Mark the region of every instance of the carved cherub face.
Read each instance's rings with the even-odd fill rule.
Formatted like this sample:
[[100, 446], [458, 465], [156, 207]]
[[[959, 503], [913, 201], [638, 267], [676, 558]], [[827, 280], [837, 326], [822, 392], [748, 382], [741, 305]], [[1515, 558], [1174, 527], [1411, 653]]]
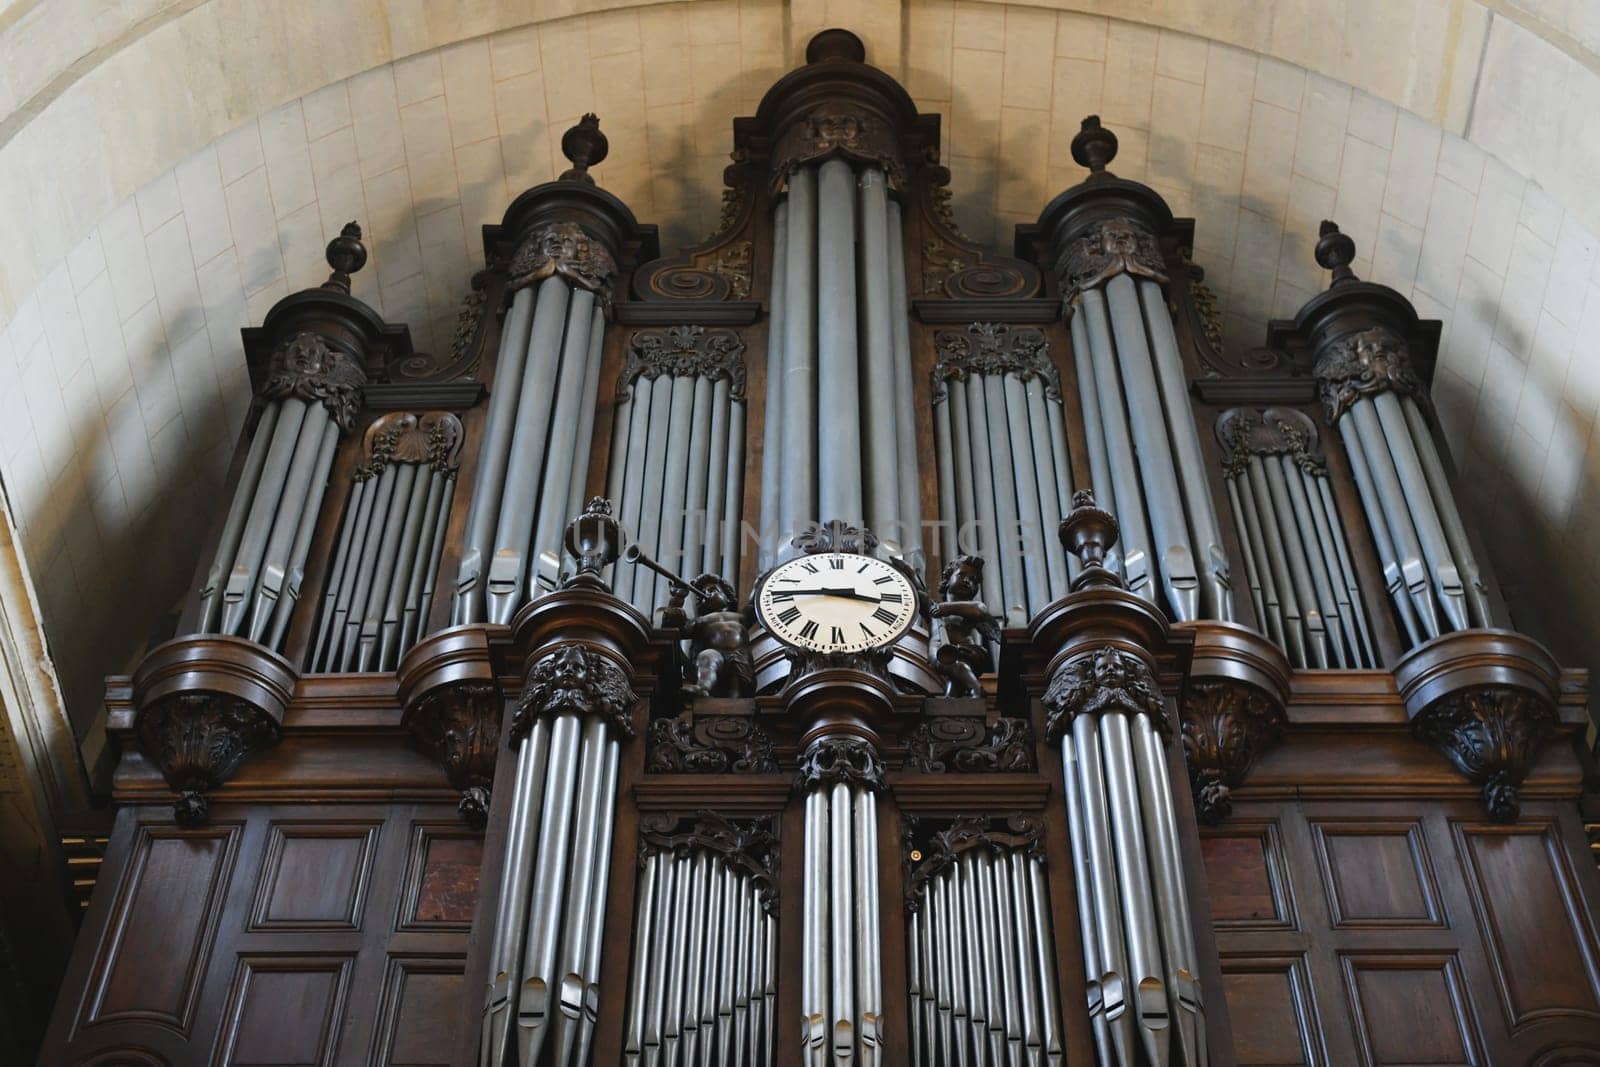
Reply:
[[704, 574], [693, 580], [692, 587], [698, 599], [698, 610], [700, 614], [724, 612], [737, 610], [737, 594], [731, 585], [720, 577], [710, 574]]
[[572, 712], [583, 714], [592, 710], [594, 690], [591, 680], [591, 670], [587, 655], [581, 647], [572, 645], [559, 649], [535, 668], [540, 676], [537, 683], [538, 703], [548, 711], [555, 713]]
[[940, 589], [941, 598], [947, 600], [971, 600], [977, 596], [981, 584], [984, 561], [982, 557], [962, 555], [957, 557], [947, 564], [941, 576]]

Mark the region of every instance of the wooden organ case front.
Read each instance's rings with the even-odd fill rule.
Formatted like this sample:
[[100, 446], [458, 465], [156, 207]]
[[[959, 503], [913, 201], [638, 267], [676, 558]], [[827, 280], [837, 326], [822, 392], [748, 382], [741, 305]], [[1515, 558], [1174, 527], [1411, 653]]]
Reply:
[[[430, 358], [348, 291], [366, 256], [355, 226], [329, 244], [330, 281], [282, 300], [245, 338], [257, 399], [177, 636], [107, 686], [111, 728], [122, 744], [116, 828], [42, 1063], [885, 1065], [1576, 1063], [1600, 1060], [1599, 887], [1578, 816], [1587, 680], [1512, 628], [1457, 499], [1426, 389], [1438, 332], [1395, 291], [1354, 278], [1352, 243], [1328, 223], [1315, 250], [1332, 283], [1244, 358], [1224, 355], [1185, 221], [1147, 187], [1115, 177], [1116, 136], [1089, 117], [1071, 149], [1089, 175], [1019, 230], [1013, 256], [978, 247], [955, 228], [937, 128], [849, 33], [828, 30], [735, 130], [721, 225], [707, 242], [661, 259], [654, 231], [588, 175], [609, 148], [592, 115], [563, 138], [571, 170], [522, 194], [484, 235], [485, 258], [449, 353]], [[885, 641], [890, 594], [903, 583], [913, 608]]]

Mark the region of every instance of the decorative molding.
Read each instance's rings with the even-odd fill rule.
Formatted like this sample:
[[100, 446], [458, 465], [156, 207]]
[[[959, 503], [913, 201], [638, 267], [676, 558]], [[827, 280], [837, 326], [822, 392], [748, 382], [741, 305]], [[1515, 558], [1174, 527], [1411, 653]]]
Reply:
[[634, 383], [639, 379], [652, 380], [664, 375], [729, 380], [729, 398], [740, 402], [746, 398], [745, 346], [739, 334], [731, 329], [708, 329], [699, 325], [679, 325], [661, 329], [639, 330], [631, 336], [625, 362], [617, 382], [615, 398], [619, 403], [630, 398]]
[[1157, 236], [1141, 222], [1125, 215], [1101, 220], [1071, 238], [1058, 256], [1055, 267], [1064, 294], [1069, 300], [1082, 291], [1097, 287], [1124, 273], [1147, 278], [1165, 284], [1168, 280]]
[[1219, 356], [1223, 350], [1223, 324], [1221, 311], [1214, 293], [1203, 281], [1203, 271], [1191, 263], [1190, 268], [1189, 297], [1200, 328], [1200, 334], [1213, 356]]
[[851, 735], [820, 736], [812, 741], [800, 758], [795, 783], [795, 790], [802, 793], [826, 786], [843, 783], [879, 792], [885, 788], [884, 765], [876, 747], [864, 738]]
[[747, 300], [751, 295], [753, 260], [753, 243], [747, 240], [734, 242], [724, 246], [713, 256], [696, 258], [706, 260], [701, 265], [713, 274], [727, 281], [729, 288], [729, 298], [736, 300]]
[[793, 172], [803, 165], [835, 157], [882, 167], [892, 187], [901, 188], [907, 183], [896, 132], [875, 115], [831, 102], [815, 109], [783, 131], [772, 151], [772, 157], [778, 161], [771, 171], [771, 189], [777, 192]]
[[609, 306], [611, 282], [618, 269], [612, 254], [602, 242], [586, 233], [575, 221], [555, 221], [534, 228], [516, 249], [508, 266], [507, 296], [551, 276], [559, 276], [574, 286], [594, 293], [603, 305]]
[[349, 432], [353, 427], [362, 403], [367, 376], [361, 361], [346, 351], [332, 346], [324, 336], [311, 331], [301, 331], [284, 338], [271, 352], [266, 380], [257, 395], [256, 404], [292, 397], [311, 403], [321, 403], [341, 430]]
[[1267, 694], [1251, 684], [1219, 680], [1192, 683], [1181, 711], [1181, 736], [1199, 821], [1215, 827], [1231, 813], [1230, 791], [1242, 784], [1257, 755], [1280, 742], [1287, 720], [1282, 708]]
[[1224, 450], [1223, 474], [1231, 478], [1244, 473], [1252, 456], [1288, 455], [1300, 469], [1315, 477], [1326, 477], [1326, 461], [1318, 451], [1319, 435], [1314, 421], [1304, 413], [1291, 408], [1271, 407], [1259, 411], [1240, 408], [1227, 409], [1217, 417], [1216, 432]]
[[932, 774], [950, 772], [972, 773], [1031, 772], [1037, 770], [1032, 726], [1026, 718], [1001, 716], [989, 727], [982, 718], [945, 715], [928, 715], [907, 737], [905, 766], [918, 772]]
[[482, 829], [486, 823], [496, 761], [503, 702], [498, 686], [491, 681], [465, 681], [431, 690], [406, 707], [403, 722], [416, 747], [444, 766], [451, 785], [463, 793], [458, 810], [464, 821], [474, 829]]
[[1005, 815], [961, 815], [954, 818], [944, 830], [928, 831], [924, 819], [907, 815], [903, 846], [905, 873], [904, 904], [908, 914], [918, 912], [929, 881], [953, 867], [962, 853], [981, 848], [995, 855], [1019, 850], [1031, 859], [1044, 860], [1043, 823], [1036, 815], [1017, 812]]
[[651, 773], [734, 774], [771, 773], [778, 770], [771, 739], [764, 729], [747, 716], [729, 715], [701, 715], [656, 719], [651, 722], [647, 739], [646, 772]]
[[738, 874], [749, 878], [765, 912], [775, 917], [780, 894], [777, 878], [780, 857], [776, 817], [768, 816], [746, 819], [731, 819], [717, 812], [703, 809], [686, 816], [671, 812], [645, 814], [640, 817], [640, 844], [641, 860], [652, 853], [674, 853], [683, 855], [702, 850], [716, 857]]
[[192, 826], [206, 822], [210, 810], [205, 794], [225, 782], [250, 754], [278, 743], [282, 731], [278, 721], [266, 712], [240, 697], [217, 691], [182, 691], [163, 696], [141, 710], [135, 728], [142, 751], [157, 764], [170, 786], [180, 794], [174, 805], [174, 816], [179, 825]]
[[790, 544], [804, 554], [837, 553], [856, 554], [871, 554], [880, 546], [877, 536], [869, 530], [851, 524], [843, 520], [836, 519], [810, 524], [794, 535]]
[[1049, 354], [1049, 343], [1043, 331], [1035, 327], [1018, 327], [1000, 323], [973, 322], [964, 330], [940, 330], [935, 334], [936, 362], [932, 372], [932, 398], [934, 403], [943, 402], [947, 397], [945, 382], [951, 379], [965, 381], [970, 374], [1010, 375], [1024, 381], [1040, 378], [1044, 381], [1047, 398], [1061, 403], [1062, 391], [1059, 372]]
[[465, 430], [458, 417], [448, 412], [430, 411], [419, 415], [409, 412], [392, 412], [375, 419], [368, 427], [363, 437], [362, 460], [351, 475], [354, 481], [365, 481], [380, 474], [390, 463], [426, 464], [434, 470], [449, 474], [457, 468]]
[[1053, 673], [1042, 699], [1047, 712], [1046, 739], [1052, 742], [1058, 740], [1070, 727], [1073, 720], [1083, 714], [1099, 714], [1109, 711], [1148, 716], [1156, 730], [1164, 735], [1168, 728], [1164, 705], [1156, 679], [1150, 665], [1140, 657], [1115, 647], [1098, 647], [1076, 655], [1066, 661]]
[[1427, 392], [1413, 369], [1408, 344], [1384, 326], [1374, 326], [1344, 336], [1326, 345], [1318, 352], [1313, 368], [1329, 423], [1334, 424], [1358, 400], [1391, 391], [1413, 398], [1427, 410], [1429, 403]]
[[581, 643], [565, 642], [545, 653], [530, 670], [510, 728], [511, 739], [514, 746], [530, 731], [536, 718], [566, 714], [602, 716], [621, 737], [632, 737], [631, 710], [638, 700], [624, 671], [609, 658]]
[[1560, 720], [1553, 702], [1530, 690], [1510, 685], [1484, 685], [1455, 690], [1435, 701], [1412, 719], [1412, 734], [1441, 751], [1459, 771], [1480, 788], [1484, 806], [1493, 819], [1508, 822], [1516, 820], [1520, 812], [1520, 788], [1542, 748], [1555, 734]]

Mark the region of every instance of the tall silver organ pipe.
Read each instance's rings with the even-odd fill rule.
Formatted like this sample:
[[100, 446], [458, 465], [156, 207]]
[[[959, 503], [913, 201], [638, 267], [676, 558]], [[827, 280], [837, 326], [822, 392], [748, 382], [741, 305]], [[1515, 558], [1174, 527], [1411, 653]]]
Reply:
[[459, 419], [447, 412], [392, 412], [369, 425], [363, 440], [363, 462], [354, 470], [306, 666], [315, 672], [395, 670], [401, 656], [424, 634], [455, 487], [463, 429]]
[[776, 1038], [777, 898], [774, 878], [776, 857], [771, 819], [731, 820], [706, 810], [691, 817], [648, 816], [642, 821], [641, 865], [633, 932], [634, 951], [623, 1037], [624, 1063], [631, 1067], [697, 1067], [705, 1063], [732, 1067], [771, 1067]]
[[452, 622], [508, 622], [522, 604], [555, 586], [561, 551], [560, 537], [586, 477], [593, 404], [585, 403], [598, 389], [598, 367], [610, 279], [616, 268], [609, 252], [573, 221], [558, 221], [534, 228], [514, 257], [511, 305], [504, 318], [497, 367], [465, 529]]
[[942, 515], [951, 521], [951, 552], [981, 553], [998, 563], [983, 591], [990, 609], [1009, 626], [1023, 626], [1033, 614], [1069, 591], [1069, 565], [1056, 532], [1073, 489], [1068, 456], [1060, 379], [1043, 332], [1035, 328], [975, 323], [963, 330], [943, 330], [936, 334], [937, 361], [934, 369], [933, 408]]
[[1060, 1010], [1049, 899], [1038, 822], [1032, 818], [1013, 816], [1004, 829], [992, 829], [988, 819], [967, 815], [923, 841], [915, 829], [912, 836], [920, 861], [912, 870], [907, 891], [907, 975], [913, 1038], [909, 1062], [920, 1067], [967, 1064], [971, 1067], [1058, 1067], [1065, 1062], [1065, 1034]]
[[810, 522], [840, 518], [867, 524], [894, 555], [922, 551], [915, 428], [911, 408], [911, 364], [901, 212], [882, 167], [835, 158], [800, 165], [787, 175], [787, 194], [776, 207], [768, 385], [768, 427], [763, 468], [763, 558], [784, 559], [791, 536]]
[[865, 740], [851, 736], [824, 736], [812, 742], [801, 759], [800, 780], [804, 806], [801, 1009], [802, 1061], [809, 1065], [886, 1064], [882, 1026], [883, 1016], [878, 847], [877, 790], [882, 788], [882, 765], [876, 750]]
[[[615, 424], [608, 482], [625, 532], [649, 557], [690, 578], [709, 572], [737, 584], [744, 456], [745, 373], [744, 346], [736, 331], [695, 326], [640, 330], [630, 338], [628, 357], [617, 382]], [[650, 618], [666, 603], [668, 592], [666, 580], [646, 567], [617, 569], [616, 594]]]
[[311, 540], [320, 513], [339, 437], [353, 425], [367, 376], [357, 358], [315, 333], [301, 332], [283, 341], [273, 353], [266, 387], [258, 397], [255, 427], [215, 555], [202, 589], [196, 632], [234, 635], [280, 649], [298, 596]]
[[621, 667], [608, 656], [576, 641], [547, 650], [532, 666], [511, 729], [517, 762], [483, 1014], [479, 1061], [485, 1067], [582, 1067], [588, 1062], [600, 1000], [599, 977], [621, 742], [631, 731], [627, 717], [636, 699]]
[[1270, 407], [1261, 411], [1230, 408], [1218, 417], [1216, 431], [1225, 450], [1224, 469], [1229, 500], [1240, 539], [1249, 594], [1263, 631], [1285, 650], [1293, 666], [1310, 668], [1365, 669], [1379, 666], [1366, 609], [1324, 463], [1318, 452], [1318, 433], [1313, 420], [1298, 410]]

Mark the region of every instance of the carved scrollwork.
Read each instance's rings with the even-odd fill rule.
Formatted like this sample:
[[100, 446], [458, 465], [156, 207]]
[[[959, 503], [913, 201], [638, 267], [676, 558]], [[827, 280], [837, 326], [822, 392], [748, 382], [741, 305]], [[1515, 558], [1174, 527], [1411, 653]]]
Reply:
[[656, 719], [650, 724], [646, 769], [649, 773], [770, 773], [778, 770], [771, 740], [765, 730], [746, 716], [700, 715], [690, 720], [684, 717]]
[[405, 725], [415, 746], [442, 765], [452, 786], [463, 794], [458, 810], [468, 825], [480, 830], [487, 820], [489, 796], [497, 754], [502, 705], [499, 689], [493, 682], [473, 681], [436, 688], [421, 697], [405, 710]]
[[180, 795], [174, 806], [174, 817], [180, 825], [198, 825], [208, 818], [207, 792], [221, 785], [251, 753], [275, 745], [282, 734], [278, 722], [257, 706], [232, 695], [211, 691], [178, 692], [158, 700], [140, 712], [135, 730], [143, 753], [157, 764], [169, 785]]
[[1269, 696], [1256, 687], [1237, 682], [1223, 681], [1192, 684], [1182, 708], [1181, 736], [1195, 800], [1197, 817], [1208, 825], [1217, 825], [1231, 813], [1230, 791], [1242, 784], [1256, 756], [1280, 741], [1286, 721], [1283, 711]]
[[1427, 409], [1428, 394], [1412, 368], [1408, 345], [1385, 327], [1375, 326], [1343, 336], [1323, 347], [1317, 356], [1313, 370], [1330, 423], [1335, 423], [1357, 400], [1390, 391], [1412, 398]]
[[772, 190], [777, 191], [794, 171], [803, 165], [837, 156], [856, 162], [874, 164], [883, 169], [893, 187], [905, 186], [906, 175], [895, 133], [888, 125], [874, 115], [854, 110], [846, 110], [835, 104], [825, 104], [791, 125], [781, 135], [771, 156], [778, 161], [772, 171]]
[[454, 471], [458, 465], [464, 430], [459, 419], [450, 412], [430, 411], [419, 415], [408, 412], [392, 412], [377, 418], [366, 430], [363, 440], [363, 459], [351, 476], [358, 482], [381, 474], [390, 462], [424, 464], [443, 473]]
[[943, 402], [947, 396], [945, 382], [952, 379], [964, 382], [970, 374], [1009, 375], [1027, 381], [1037, 377], [1044, 381], [1047, 398], [1057, 402], [1062, 400], [1060, 374], [1049, 354], [1049, 343], [1043, 331], [1034, 327], [1020, 327], [990, 323], [972, 323], [964, 330], [940, 330], [935, 335], [937, 358], [932, 373], [932, 396], [935, 403]]
[[1069, 297], [1098, 286], [1123, 273], [1149, 278], [1160, 283], [1168, 282], [1163, 258], [1156, 235], [1138, 221], [1125, 217], [1115, 217], [1098, 222], [1070, 240], [1058, 256], [1055, 268], [1064, 293]]
[[835, 519], [827, 522], [810, 524], [792, 537], [791, 544], [804, 554], [830, 553], [849, 553], [870, 554], [879, 546], [878, 538], [869, 530]]
[[744, 401], [746, 394], [745, 346], [738, 333], [728, 329], [708, 329], [697, 325], [681, 325], [658, 329], [641, 330], [633, 334], [624, 366], [617, 381], [616, 399], [619, 403], [629, 398], [634, 383], [641, 378], [648, 380], [664, 375], [729, 380], [729, 397], [736, 401]]
[[634, 734], [629, 713], [638, 700], [624, 671], [608, 657], [580, 643], [563, 643], [540, 657], [531, 668], [519, 700], [510, 730], [513, 746], [529, 732], [538, 717], [567, 714], [601, 716], [620, 736], [629, 737]]
[[845, 735], [819, 737], [812, 742], [801, 756], [795, 782], [796, 791], [802, 793], [841, 782], [880, 792], [885, 784], [883, 762], [875, 747], [864, 738]]
[[1326, 462], [1318, 450], [1319, 435], [1313, 420], [1302, 412], [1289, 408], [1268, 408], [1260, 411], [1236, 408], [1224, 411], [1217, 419], [1217, 435], [1224, 448], [1223, 472], [1229, 478], [1245, 472], [1250, 456], [1288, 455], [1304, 472], [1317, 477], [1327, 476]]
[[1035, 816], [1019, 812], [1005, 815], [961, 815], [950, 821], [943, 829], [933, 830], [924, 819], [907, 816], [903, 847], [905, 874], [904, 904], [908, 914], [919, 911], [929, 882], [952, 867], [963, 853], [980, 849], [996, 856], [1018, 851], [1031, 858], [1043, 859], [1043, 822]]
[[1159, 686], [1149, 665], [1139, 657], [1115, 647], [1100, 647], [1075, 656], [1063, 663], [1052, 676], [1042, 699], [1047, 712], [1046, 739], [1053, 742], [1061, 737], [1079, 715], [1116, 711], [1132, 715], [1146, 714], [1158, 732], [1167, 733], [1167, 720]]
[[617, 269], [612, 253], [602, 242], [590, 236], [575, 221], [556, 221], [534, 228], [516, 249], [508, 266], [509, 278], [506, 291], [508, 295], [551, 276], [559, 276], [575, 286], [595, 293], [602, 304], [609, 304], [611, 283]]
[[641, 859], [653, 853], [670, 853], [682, 856], [699, 851], [709, 853], [738, 874], [749, 878], [765, 912], [776, 916], [779, 894], [777, 880], [779, 857], [776, 817], [768, 816], [746, 819], [732, 819], [715, 811], [698, 810], [688, 816], [671, 813], [651, 813], [640, 817]]
[[978, 718], [939, 715], [926, 718], [907, 737], [906, 767], [925, 773], [961, 772], [965, 773], [1030, 772], [1037, 769], [1034, 753], [1034, 735], [1030, 723], [1025, 718], [1002, 716], [991, 727]]
[[257, 396], [257, 403], [292, 397], [325, 407], [333, 421], [346, 433], [352, 428], [362, 403], [367, 377], [362, 363], [348, 352], [330, 345], [327, 339], [314, 332], [302, 331], [282, 340], [271, 353], [266, 380]]
[[1461, 773], [1481, 788], [1482, 802], [1493, 819], [1513, 822], [1521, 811], [1519, 790], [1543, 746], [1554, 736], [1559, 722], [1556, 708], [1546, 699], [1526, 689], [1501, 685], [1481, 685], [1457, 690], [1442, 697], [1412, 719], [1413, 735], [1439, 749]]

